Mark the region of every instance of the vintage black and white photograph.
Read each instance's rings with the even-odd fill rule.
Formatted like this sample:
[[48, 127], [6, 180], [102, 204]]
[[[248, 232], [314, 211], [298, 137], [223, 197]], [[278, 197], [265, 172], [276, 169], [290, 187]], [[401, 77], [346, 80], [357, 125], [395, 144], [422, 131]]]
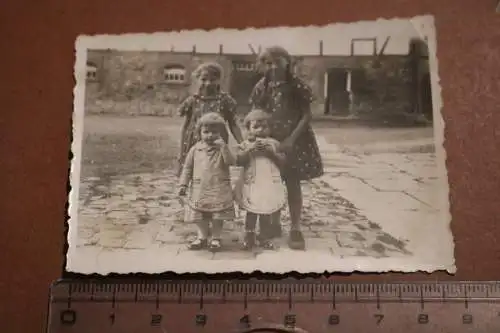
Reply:
[[69, 201], [67, 271], [82, 273], [241, 272], [307, 273], [340, 272], [430, 271], [441, 270], [455, 272], [454, 243], [450, 227], [449, 196], [439, 80], [435, 25], [432, 16], [386, 19], [319, 26], [200, 30], [138, 34], [78, 36], [76, 47], [72, 153]]

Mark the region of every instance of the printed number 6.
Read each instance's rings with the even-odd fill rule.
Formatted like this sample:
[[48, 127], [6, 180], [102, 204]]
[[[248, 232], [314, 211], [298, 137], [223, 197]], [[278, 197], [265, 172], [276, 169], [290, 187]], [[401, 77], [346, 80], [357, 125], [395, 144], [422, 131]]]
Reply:
[[418, 323], [421, 324], [427, 324], [429, 321], [428, 315], [426, 314], [420, 314], [418, 317]]

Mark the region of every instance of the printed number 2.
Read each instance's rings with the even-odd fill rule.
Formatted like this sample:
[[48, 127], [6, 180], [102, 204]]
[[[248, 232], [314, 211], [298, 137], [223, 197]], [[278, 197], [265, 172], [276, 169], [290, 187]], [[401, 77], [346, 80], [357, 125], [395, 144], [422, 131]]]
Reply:
[[384, 315], [380, 314], [376, 314], [373, 316], [377, 319], [376, 320], [377, 325], [379, 325], [382, 321], [384, 317]]

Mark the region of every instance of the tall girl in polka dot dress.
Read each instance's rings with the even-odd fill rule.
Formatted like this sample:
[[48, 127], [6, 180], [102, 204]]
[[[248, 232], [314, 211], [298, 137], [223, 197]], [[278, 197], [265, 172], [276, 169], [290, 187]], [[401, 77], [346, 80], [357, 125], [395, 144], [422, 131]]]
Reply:
[[[286, 153], [287, 161], [282, 171], [282, 177], [286, 185], [287, 189], [291, 223], [288, 244], [291, 249], [305, 249], [305, 241], [300, 226], [303, 203], [301, 181], [308, 180], [322, 176], [324, 172], [322, 160], [315, 135], [310, 124], [311, 118], [311, 112], [312, 92], [309, 86], [293, 74], [291, 56], [284, 48], [277, 46], [266, 48], [258, 57], [257, 63], [260, 70], [264, 73], [264, 77], [258, 82], [251, 93], [250, 101], [253, 106], [262, 109], [271, 114], [271, 136], [280, 142], [280, 150]], [[281, 211], [277, 211], [272, 218], [274, 226], [280, 228], [279, 222]]]

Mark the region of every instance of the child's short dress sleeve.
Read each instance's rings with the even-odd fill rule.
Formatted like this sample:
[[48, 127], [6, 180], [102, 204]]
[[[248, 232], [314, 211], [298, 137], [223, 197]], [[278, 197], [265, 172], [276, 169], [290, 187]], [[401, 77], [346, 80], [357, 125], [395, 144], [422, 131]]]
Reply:
[[221, 97], [221, 107], [220, 112], [223, 117], [227, 122], [231, 122], [235, 121], [236, 117], [236, 113], [237, 103], [233, 97], [232, 97], [228, 94], [224, 93]]
[[184, 117], [190, 115], [191, 115], [192, 111], [194, 98], [191, 96], [188, 97], [182, 101], [177, 110], [178, 117], [179, 116]]
[[266, 106], [264, 102], [264, 98], [265, 88], [264, 79], [261, 79], [253, 88], [249, 98], [249, 103], [252, 107], [261, 108], [266, 108]]
[[295, 82], [295, 96], [299, 105], [299, 108], [302, 113], [311, 111], [310, 110], [310, 106], [314, 99], [314, 96], [311, 88], [301, 80], [297, 79]]

